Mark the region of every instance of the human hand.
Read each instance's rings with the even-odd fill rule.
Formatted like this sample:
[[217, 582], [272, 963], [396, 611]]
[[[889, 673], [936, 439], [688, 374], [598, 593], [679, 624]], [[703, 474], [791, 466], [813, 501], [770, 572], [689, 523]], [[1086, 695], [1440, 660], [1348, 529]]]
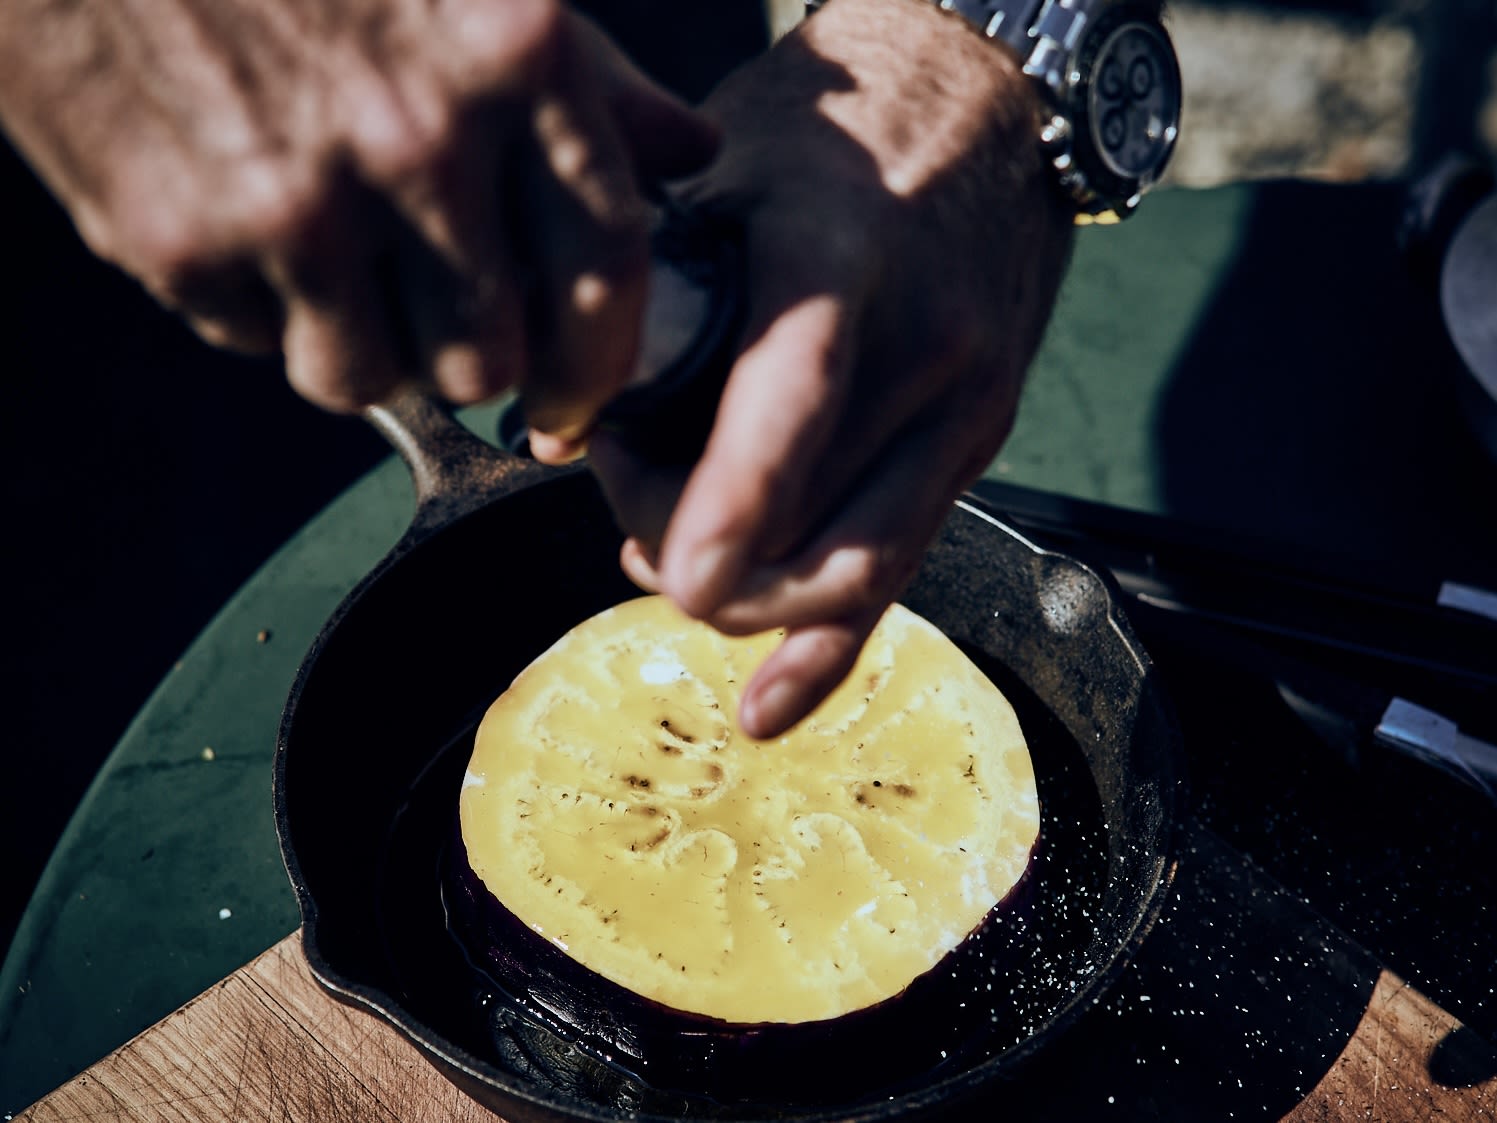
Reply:
[[621, 559], [631, 578], [729, 634], [783, 627], [786, 637], [746, 689], [738, 721], [751, 736], [771, 737], [807, 714], [846, 674], [876, 621], [913, 575], [955, 498], [990, 462], [1012, 425], [1025, 371], [1042, 335], [1069, 249], [1071, 219], [1036, 150], [1034, 96], [1013, 58], [946, 14], [908, 0], [834, 0], [795, 34], [729, 80], [706, 104], [723, 128], [723, 148], [716, 163], [682, 192], [686, 205], [737, 217], [746, 231], [748, 313], [744, 339], [703, 456], [689, 472], [652, 467], [605, 431], [592, 438], [590, 459], [630, 537]]
[[698, 169], [716, 149], [714, 128], [646, 80], [589, 24], [555, 0], [158, 0], [98, 5], [54, 0], [14, 0], [0, 29], [0, 117], [14, 140], [66, 207], [90, 248], [128, 271], [211, 342], [254, 352], [283, 348], [290, 381], [304, 396], [330, 409], [353, 410], [381, 399], [400, 379], [427, 378], [452, 401], [478, 401], [524, 376], [541, 454], [560, 458], [631, 370], [645, 288], [647, 212], [637, 184]]

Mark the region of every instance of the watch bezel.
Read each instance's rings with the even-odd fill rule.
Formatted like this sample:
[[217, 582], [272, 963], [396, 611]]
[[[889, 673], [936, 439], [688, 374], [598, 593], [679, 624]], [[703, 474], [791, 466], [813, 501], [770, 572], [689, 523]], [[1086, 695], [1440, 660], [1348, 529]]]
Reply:
[[[1180, 113], [1183, 103], [1183, 90], [1177, 53], [1166, 28], [1161, 23], [1157, 6], [1140, 3], [1126, 3], [1110, 6], [1084, 30], [1070, 67], [1062, 104], [1054, 107], [1070, 122], [1069, 154], [1073, 167], [1068, 172], [1083, 190], [1076, 197], [1084, 212], [1094, 215], [1112, 212], [1121, 217], [1132, 212], [1142, 194], [1159, 181], [1168, 165], [1178, 138]], [[1103, 48], [1128, 25], [1136, 25], [1163, 43], [1162, 61], [1168, 65], [1175, 94], [1175, 120], [1168, 125], [1168, 134], [1158, 160], [1149, 172], [1139, 176], [1123, 176], [1112, 169], [1096, 146], [1091, 119], [1091, 90], [1094, 67]]]
[[[1077, 214], [1077, 222], [1115, 222], [1132, 213], [1145, 193], [1163, 177], [1178, 140], [1183, 111], [1184, 89], [1177, 50], [1164, 22], [1162, 0], [923, 0], [961, 19], [979, 35], [1016, 53], [1023, 72], [1034, 82], [1042, 100], [1042, 113], [1037, 125], [1039, 143]], [[1120, 174], [1110, 166], [1092, 132], [1090, 99], [1092, 75], [1099, 54], [1115, 34], [1133, 23], [1160, 42], [1175, 92], [1175, 117], [1167, 126], [1168, 135], [1153, 168], [1138, 177]], [[823, 6], [825, 0], [803, 0], [808, 16]]]

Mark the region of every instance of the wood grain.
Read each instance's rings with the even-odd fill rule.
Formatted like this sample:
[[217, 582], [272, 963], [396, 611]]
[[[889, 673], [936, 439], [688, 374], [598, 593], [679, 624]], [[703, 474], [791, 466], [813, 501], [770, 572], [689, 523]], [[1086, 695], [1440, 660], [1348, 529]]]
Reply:
[[336, 1001], [313, 979], [302, 953], [300, 934], [292, 934], [226, 979], [17, 1117], [29, 1123], [58, 1123], [77, 1120], [184, 1121], [260, 1119], [333, 1122], [346, 1121], [450, 1120], [454, 1123], [490, 1123], [497, 1118], [457, 1090], [398, 1033], [367, 1014]]
[[1324, 1120], [1438, 1120], [1460, 1123], [1469, 1120], [1492, 1120], [1497, 1101], [1497, 1055], [1487, 1042], [1466, 1031], [1457, 1019], [1388, 970], [1381, 972], [1361, 1021], [1339, 1057], [1309, 1096], [1287, 1118], [1297, 1123]]
[[[450, 1120], [456, 1123], [491, 1123], [498, 1118], [460, 1092], [394, 1028], [327, 995], [308, 970], [299, 934], [292, 935], [17, 1117], [27, 1123], [74, 1121], [192, 1121], [258, 1119], [337, 1123], [348, 1121]], [[1280, 889], [1212, 834], [1195, 828], [1191, 877], [1177, 888], [1181, 909], [1199, 915], [1206, 900], [1230, 901], [1256, 919], [1235, 929], [1244, 940], [1284, 937], [1321, 949], [1328, 962], [1371, 966], [1322, 973], [1324, 993], [1294, 993], [1296, 1005], [1329, 1010], [1352, 1001], [1343, 1045], [1306, 1096], [1274, 1113], [1298, 1123], [1359, 1120], [1398, 1123], [1436, 1119], [1458, 1123], [1497, 1116], [1497, 1050], [1432, 1000], [1389, 972], [1324, 920]], [[1139, 1109], [1127, 1119], [1213, 1119], [1222, 1105], [1201, 1095], [1190, 1082], [1129, 1075], [1139, 1070], [1106, 1017], [1093, 1017], [1086, 1032], [1071, 1034], [1003, 1095], [1008, 1117], [1059, 1120], [1094, 1118], [1098, 1085]], [[1225, 1063], [1230, 1022], [1223, 1009], [1203, 1023], [1217, 1027], [1215, 1052], [1199, 1021], [1177, 1016], [1160, 1022], [1167, 1052], [1210, 1070], [1214, 1059]], [[1201, 930], [1182, 922], [1161, 925], [1147, 944], [1156, 969], [1184, 968], [1199, 951]], [[1247, 990], [1222, 995], [1223, 1004], [1251, 1003]], [[989, 1118], [994, 1105], [977, 1104], [972, 1118]], [[1078, 1067], [1089, 1072], [1089, 1080], [1074, 1079]]]

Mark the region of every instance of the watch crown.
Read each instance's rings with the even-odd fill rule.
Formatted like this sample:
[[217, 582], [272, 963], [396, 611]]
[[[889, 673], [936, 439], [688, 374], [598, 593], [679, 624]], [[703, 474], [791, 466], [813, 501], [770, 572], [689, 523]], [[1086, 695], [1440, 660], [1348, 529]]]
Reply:
[[1161, 18], [1162, 0], [929, 0], [933, 5], [963, 18], [973, 30], [1012, 49], [1024, 75], [1038, 86], [1038, 112], [1034, 118], [1039, 150], [1079, 213], [1092, 221], [1116, 221], [1136, 208], [1141, 194], [1158, 181], [1179, 133], [1181, 100], [1179, 58]]

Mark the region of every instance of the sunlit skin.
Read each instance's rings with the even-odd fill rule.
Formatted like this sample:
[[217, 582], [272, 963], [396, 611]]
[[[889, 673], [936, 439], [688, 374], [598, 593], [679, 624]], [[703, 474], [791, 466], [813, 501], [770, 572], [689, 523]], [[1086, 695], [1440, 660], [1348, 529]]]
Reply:
[[0, 26], [0, 115], [10, 135], [69, 211], [91, 249], [131, 273], [211, 342], [249, 351], [282, 350], [294, 388], [325, 408], [353, 411], [380, 400], [401, 380], [421, 376], [455, 402], [482, 401], [534, 371], [546, 380], [544, 423], [563, 435], [579, 432], [628, 375], [645, 293], [648, 213], [637, 184], [698, 169], [716, 150], [716, 129], [640, 75], [598, 30], [556, 0], [138, 0], [104, 5], [14, 0]]
[[805, 715], [845, 674], [882, 610], [905, 586], [956, 496], [991, 460], [1012, 426], [1023, 376], [1043, 330], [1068, 251], [1070, 222], [1034, 149], [1034, 95], [1007, 51], [983, 40], [956, 18], [911, 0], [835, 0], [779, 47], [728, 80], [704, 105], [725, 137], [718, 161], [683, 189], [687, 200], [738, 215], [748, 224], [749, 327], [704, 456], [689, 476], [647, 469], [602, 433], [591, 445], [592, 461], [632, 537], [623, 552], [623, 567], [641, 587], [666, 593], [687, 611], [734, 635], [785, 626], [789, 633], [747, 690], [738, 718], [751, 735], [772, 736]]
[[[1047, 319], [1069, 246], [1069, 216], [1035, 149], [1035, 96], [1011, 55], [924, 0], [832, 0], [814, 19], [728, 79], [697, 112], [646, 80], [597, 29], [555, 0], [144, 0], [81, 5], [62, 0], [14, 0], [0, 24], [0, 120], [98, 253], [131, 274], [214, 344], [283, 353], [292, 386], [318, 405], [349, 412], [383, 400], [400, 381], [421, 379], [455, 402], [476, 402], [523, 381], [539, 459], [570, 460], [585, 448], [630, 539], [620, 560], [633, 580], [728, 633], [788, 629], [746, 693], [738, 719], [750, 735], [770, 736], [798, 720], [843, 677], [884, 607], [900, 592], [956, 495], [992, 458], [1012, 425], [1022, 379]], [[633, 367], [646, 284], [646, 182], [676, 181], [683, 200], [737, 216], [749, 234], [748, 329], [703, 458], [688, 476], [649, 470], [590, 427]]]

